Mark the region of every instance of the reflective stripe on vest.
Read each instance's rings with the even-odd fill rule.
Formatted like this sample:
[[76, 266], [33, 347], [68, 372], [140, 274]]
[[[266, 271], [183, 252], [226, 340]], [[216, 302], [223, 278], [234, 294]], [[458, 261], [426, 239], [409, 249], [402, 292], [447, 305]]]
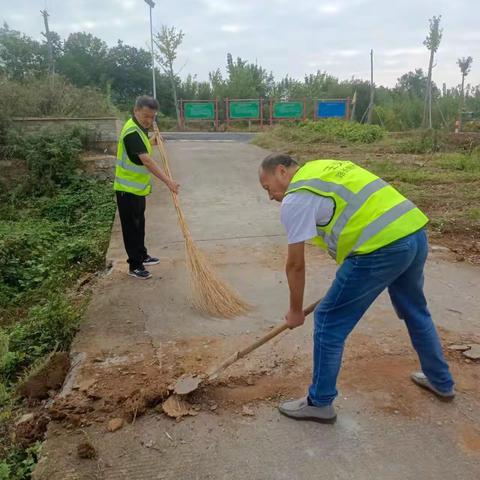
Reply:
[[367, 226], [363, 231], [352, 250], [352, 252], [358, 249], [359, 247], [372, 238], [390, 224], [408, 212], [416, 208], [416, 207], [410, 200], [406, 200], [390, 209]]
[[126, 136], [134, 132], [138, 133], [149, 155], [153, 150], [147, 136], [135, 122], [132, 118], [124, 124], [121, 132], [118, 145], [114, 189], [131, 193], [143, 196], [148, 195], [151, 191], [151, 175], [148, 169], [143, 165], [138, 165], [130, 160], [125, 149], [124, 140]]
[[123, 157], [119, 160], [117, 159], [116, 165], [126, 170], [136, 173], [148, 174], [149, 173], [148, 169], [144, 166], [132, 164], [133, 162], [128, 163], [127, 161], [128, 157], [124, 149], [122, 156]]
[[[384, 180], [378, 178], [366, 185], [356, 194], [349, 190], [343, 185], [316, 179], [299, 181], [290, 184], [287, 193], [294, 189], [305, 187], [310, 187], [327, 192], [335, 193], [345, 201], [347, 205], [333, 226], [331, 234], [329, 234], [320, 227], [317, 227], [317, 234], [324, 240], [328, 247], [328, 250], [331, 256], [336, 257], [339, 237], [348, 222], [360, 209], [365, 203], [371, 195], [389, 185]], [[355, 245], [354, 250], [361, 245]], [[366, 239], [360, 243], [365, 243]]]
[[129, 187], [131, 187], [139, 190], [143, 190], [149, 186], [149, 184], [143, 184], [132, 181], [117, 177], [115, 180], [116, 183]]
[[[313, 242], [325, 249], [340, 264], [349, 254], [368, 253], [384, 246], [423, 227], [429, 219], [411, 202], [404, 197], [388, 183], [353, 163], [333, 160], [319, 160], [308, 163], [295, 174], [287, 190], [286, 195], [298, 191], [308, 191], [331, 198], [335, 201], [336, 207], [329, 225], [317, 226], [317, 240]], [[400, 219], [406, 214], [405, 220]]]

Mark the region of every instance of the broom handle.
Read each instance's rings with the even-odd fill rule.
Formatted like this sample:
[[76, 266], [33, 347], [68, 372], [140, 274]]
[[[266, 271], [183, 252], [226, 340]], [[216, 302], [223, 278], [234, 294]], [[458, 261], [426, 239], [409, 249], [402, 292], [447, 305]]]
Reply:
[[[168, 157], [165, 148], [164, 144], [163, 139], [158, 128], [156, 121], [153, 122], [154, 135], [159, 153], [163, 163], [165, 173], [172, 181], [173, 179], [169, 165]], [[179, 203], [178, 196], [175, 192], [170, 191], [177, 214], [182, 232], [185, 238], [190, 236], [187, 225], [185, 220], [184, 215]]]
[[[221, 365], [216, 368], [213, 372], [208, 375], [209, 380], [216, 378], [223, 371], [238, 360], [244, 357], [281, 333], [288, 328], [288, 324], [284, 323], [279, 325], [247, 347], [241, 350], [236, 352], [225, 360]], [[315, 310], [316, 306], [320, 303], [321, 299], [310, 305], [304, 309], [304, 315], [307, 316]]]

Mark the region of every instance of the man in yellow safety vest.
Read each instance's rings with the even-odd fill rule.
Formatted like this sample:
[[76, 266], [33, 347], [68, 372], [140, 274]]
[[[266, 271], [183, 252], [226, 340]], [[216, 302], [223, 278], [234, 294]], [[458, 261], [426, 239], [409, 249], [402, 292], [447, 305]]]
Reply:
[[132, 117], [123, 125], [118, 144], [116, 168], [114, 186], [122, 229], [124, 244], [128, 256], [129, 270], [129, 275], [139, 279], [147, 279], [152, 276], [145, 266], [159, 264], [159, 259], [149, 255], [145, 246], [145, 218], [146, 198], [151, 192], [151, 178], [152, 174], [165, 183], [170, 190], [177, 193], [179, 186], [163, 173], [152, 157], [152, 143], [148, 137], [148, 131], [152, 127], [158, 107], [158, 103], [156, 99], [146, 96], [139, 96], [136, 101]]
[[372, 173], [349, 161], [329, 160], [314, 160], [300, 167], [289, 155], [273, 153], [264, 159], [259, 170], [259, 180], [271, 199], [281, 202], [281, 220], [286, 230], [288, 242], [288, 254], [286, 271], [290, 292], [290, 307], [285, 319], [290, 329], [304, 324], [303, 303], [305, 276], [304, 243], [309, 240], [327, 251], [340, 266], [332, 285], [315, 311], [314, 330], [313, 378], [307, 395], [300, 399], [282, 403], [279, 407], [280, 412], [294, 419], [333, 423], [337, 418], [332, 404], [337, 395], [336, 384], [346, 338], [369, 307], [382, 291], [387, 289], [398, 316], [404, 320], [423, 371], [412, 373], [411, 378], [416, 384], [430, 391], [443, 400], [452, 400], [455, 394], [453, 380], [443, 355], [440, 340], [429, 312], [423, 290], [424, 276], [423, 271], [428, 252], [428, 243], [425, 229], [428, 219], [414, 204], [403, 196], [393, 187]]

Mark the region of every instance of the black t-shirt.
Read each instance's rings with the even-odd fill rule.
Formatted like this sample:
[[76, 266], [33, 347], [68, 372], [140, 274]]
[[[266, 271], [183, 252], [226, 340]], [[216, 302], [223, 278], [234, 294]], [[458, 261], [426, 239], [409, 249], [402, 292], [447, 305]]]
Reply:
[[[139, 133], [137, 132], [133, 132], [124, 137], [124, 146], [127, 154], [130, 160], [135, 164], [139, 165], [143, 165], [139, 155], [148, 153], [147, 149]], [[148, 136], [148, 129], [146, 129], [139, 124], [135, 117], [132, 117], [133, 120], [140, 129]]]

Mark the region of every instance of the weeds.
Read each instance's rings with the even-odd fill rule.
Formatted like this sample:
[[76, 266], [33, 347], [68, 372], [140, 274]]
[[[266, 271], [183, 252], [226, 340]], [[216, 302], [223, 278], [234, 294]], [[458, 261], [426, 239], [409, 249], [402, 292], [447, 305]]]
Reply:
[[[88, 139], [88, 132], [77, 130], [53, 133], [46, 131], [24, 138], [9, 132], [9, 150], [24, 159], [28, 174], [4, 182], [5, 188], [0, 193], [0, 428], [3, 434], [15, 408], [15, 393], [18, 383], [27, 372], [54, 350], [67, 350], [78, 328], [87, 299], [75, 291], [75, 285], [80, 276], [102, 269], [115, 209], [111, 184], [88, 177], [80, 171], [80, 154]], [[37, 459], [38, 445], [22, 450], [8, 443], [8, 435], [3, 435], [0, 447], [6, 458], [0, 462], [0, 479], [27, 480]]]
[[480, 154], [479, 137], [472, 134], [456, 135], [445, 132], [423, 131], [406, 134], [386, 134], [383, 139], [373, 144], [351, 143], [345, 142], [338, 146], [338, 140], [332, 143], [331, 136], [321, 141], [303, 128], [280, 126], [259, 135], [255, 141], [257, 145], [273, 150], [286, 152], [303, 162], [317, 158], [332, 158], [350, 160], [363, 166], [389, 182], [426, 212], [430, 219], [429, 230], [438, 237], [442, 236], [446, 242], [455, 234], [455, 247], [464, 244], [467, 258], [474, 263], [478, 263], [480, 259], [476, 252], [480, 230]]
[[354, 122], [348, 122], [336, 119], [327, 119], [315, 122], [308, 121], [295, 125], [278, 125], [272, 128], [268, 133], [261, 135], [254, 142], [261, 146], [269, 146], [270, 140], [279, 140], [293, 144], [315, 144], [325, 142], [335, 143], [340, 142], [369, 144], [377, 141], [383, 138], [385, 131], [380, 127], [376, 125], [365, 125]]
[[22, 480], [30, 478], [38, 459], [41, 447], [41, 442], [37, 442], [30, 447], [26, 449], [15, 448], [10, 451], [5, 461], [0, 462], [0, 480]]

